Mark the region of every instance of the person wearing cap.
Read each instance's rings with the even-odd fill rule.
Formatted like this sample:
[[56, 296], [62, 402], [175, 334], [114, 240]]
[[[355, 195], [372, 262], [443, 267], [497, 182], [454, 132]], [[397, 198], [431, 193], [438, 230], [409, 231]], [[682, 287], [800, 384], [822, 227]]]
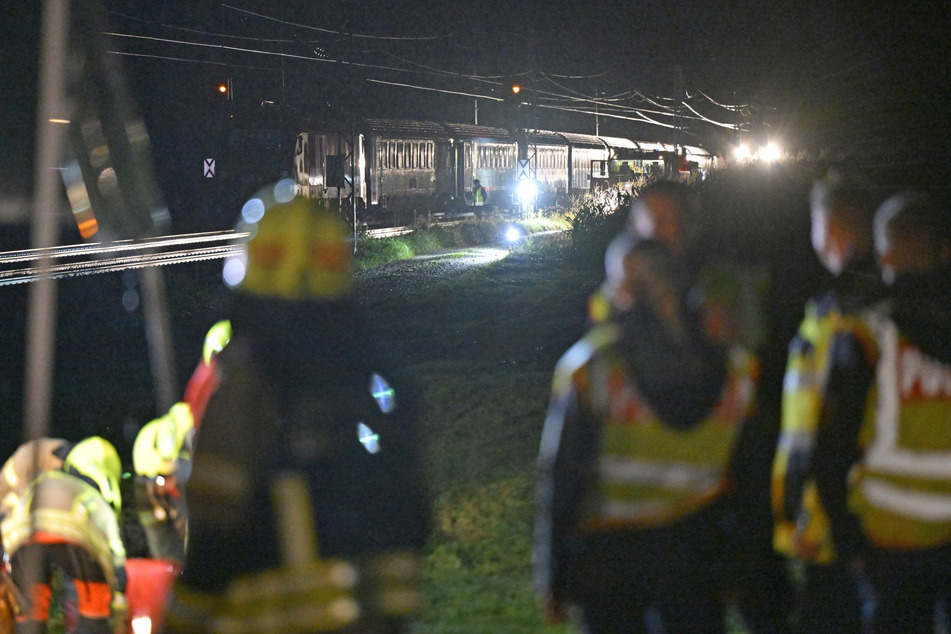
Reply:
[[243, 207], [239, 230], [250, 233], [243, 253], [225, 261], [223, 278], [234, 293], [229, 313], [232, 330], [229, 345], [217, 356], [220, 383], [208, 403], [186, 490], [189, 503], [189, 540], [181, 576], [177, 579], [165, 627], [167, 632], [358, 631], [396, 631], [420, 608], [418, 591], [419, 553], [429, 531], [427, 499], [422, 480], [419, 444], [410, 396], [394, 389], [391, 372], [380, 367], [377, 351], [364, 342], [359, 313], [351, 297], [353, 249], [344, 223], [322, 204], [295, 195], [293, 181], [282, 181], [261, 191]]

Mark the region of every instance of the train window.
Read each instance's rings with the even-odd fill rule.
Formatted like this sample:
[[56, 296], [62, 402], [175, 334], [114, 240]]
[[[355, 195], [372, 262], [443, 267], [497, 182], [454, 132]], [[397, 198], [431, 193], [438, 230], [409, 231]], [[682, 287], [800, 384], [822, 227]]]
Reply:
[[396, 156], [396, 143], [392, 141], [387, 143], [388, 153], [388, 166], [390, 169], [394, 169], [397, 167]]
[[427, 168], [432, 168], [435, 166], [434, 155], [434, 142], [427, 142]]

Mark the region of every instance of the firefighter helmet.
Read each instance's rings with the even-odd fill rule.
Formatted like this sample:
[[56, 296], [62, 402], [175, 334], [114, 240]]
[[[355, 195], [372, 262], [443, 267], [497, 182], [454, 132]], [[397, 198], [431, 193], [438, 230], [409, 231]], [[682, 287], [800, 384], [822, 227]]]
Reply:
[[117, 513], [121, 508], [121, 496], [119, 484], [122, 470], [121, 461], [115, 448], [110, 442], [100, 437], [89, 437], [79, 442], [70, 450], [64, 462], [63, 469], [93, 481], [99, 489], [106, 501], [110, 503]]
[[231, 324], [229, 320], [223, 320], [214, 324], [209, 330], [206, 335], [203, 346], [203, 359], [205, 363], [210, 363], [212, 357], [218, 354], [224, 349], [230, 340], [232, 332], [231, 328]]
[[194, 421], [190, 407], [185, 403], [175, 403], [166, 414], [146, 424], [137, 435], [133, 448], [133, 464], [136, 474], [147, 477], [166, 476], [174, 474], [177, 467], [177, 461], [186, 436], [193, 429]]
[[243, 253], [226, 259], [223, 274], [225, 283], [240, 292], [292, 300], [314, 299], [331, 301], [348, 293], [352, 280], [352, 249], [349, 245], [346, 224], [316, 201], [296, 195], [294, 181], [286, 179], [261, 190], [243, 206], [238, 231], [247, 231], [249, 235]]

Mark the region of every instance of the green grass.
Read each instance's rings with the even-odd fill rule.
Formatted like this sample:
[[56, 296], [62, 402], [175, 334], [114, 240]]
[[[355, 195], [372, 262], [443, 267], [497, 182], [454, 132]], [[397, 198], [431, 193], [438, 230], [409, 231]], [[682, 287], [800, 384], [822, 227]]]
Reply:
[[535, 462], [554, 361], [585, 329], [585, 298], [599, 281], [599, 274], [573, 267], [564, 248], [529, 244], [496, 263], [380, 303], [374, 309], [383, 313], [373, 323], [388, 324], [379, 335], [399, 339], [389, 345], [406, 359], [421, 413], [427, 459], [426, 468], [433, 504], [433, 535], [426, 552], [424, 594], [426, 608], [412, 626], [415, 633], [556, 632], [569, 630], [545, 627], [540, 618], [532, 585], [531, 554]]
[[374, 239], [360, 237], [357, 250], [357, 266], [362, 269], [371, 268], [390, 262], [408, 258], [442, 249], [485, 244], [500, 241], [505, 230], [513, 225], [519, 227], [527, 234], [558, 230], [563, 231], [570, 229], [570, 222], [565, 217], [533, 217], [522, 219], [510, 218], [503, 216], [494, 216], [483, 219], [471, 219], [453, 225], [423, 224], [410, 233], [399, 236]]

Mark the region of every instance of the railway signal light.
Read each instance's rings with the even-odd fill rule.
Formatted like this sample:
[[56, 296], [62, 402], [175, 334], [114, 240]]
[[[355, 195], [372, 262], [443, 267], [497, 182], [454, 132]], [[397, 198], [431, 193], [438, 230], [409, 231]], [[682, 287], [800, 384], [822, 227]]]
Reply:
[[231, 80], [230, 76], [227, 80], [219, 82], [217, 86], [217, 92], [229, 101], [233, 100], [232, 78]]

